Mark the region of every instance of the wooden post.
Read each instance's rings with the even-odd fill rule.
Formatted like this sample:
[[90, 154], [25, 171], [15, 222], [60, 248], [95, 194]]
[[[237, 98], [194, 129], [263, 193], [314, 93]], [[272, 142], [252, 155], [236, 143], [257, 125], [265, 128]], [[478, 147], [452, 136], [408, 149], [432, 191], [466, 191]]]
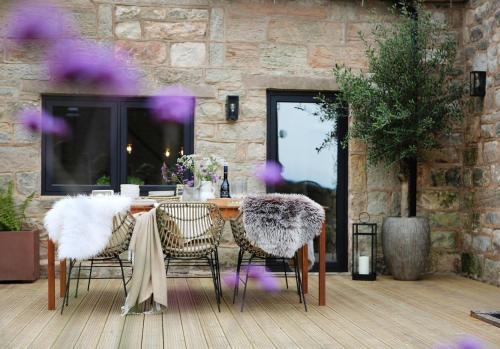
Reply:
[[48, 310], [55, 310], [55, 249], [53, 241], [50, 238], [48, 241]]
[[322, 306], [326, 305], [326, 222], [323, 222], [319, 239], [319, 305]]
[[308, 253], [308, 244], [306, 243], [302, 248], [301, 256], [302, 282], [302, 286], [305, 294], [308, 293], [308, 272], [309, 268]]
[[66, 259], [61, 259], [60, 262], [60, 297], [64, 297], [66, 284]]

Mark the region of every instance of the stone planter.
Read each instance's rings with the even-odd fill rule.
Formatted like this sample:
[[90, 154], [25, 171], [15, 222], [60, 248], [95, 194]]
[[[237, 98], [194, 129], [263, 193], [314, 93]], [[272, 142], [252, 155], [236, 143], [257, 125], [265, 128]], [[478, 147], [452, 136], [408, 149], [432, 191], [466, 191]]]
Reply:
[[382, 238], [384, 256], [388, 269], [395, 279], [409, 281], [418, 279], [425, 269], [427, 259], [430, 247], [430, 229], [428, 219], [424, 217], [389, 217], [384, 219]]
[[0, 231], [0, 281], [36, 281], [39, 277], [39, 235], [38, 231]]

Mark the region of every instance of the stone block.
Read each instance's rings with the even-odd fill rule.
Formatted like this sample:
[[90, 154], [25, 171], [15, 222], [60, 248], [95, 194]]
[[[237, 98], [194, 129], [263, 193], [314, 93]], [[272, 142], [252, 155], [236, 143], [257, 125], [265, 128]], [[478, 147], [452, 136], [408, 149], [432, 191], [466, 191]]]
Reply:
[[154, 70], [154, 74], [159, 83], [164, 84], [201, 84], [203, 77], [203, 71], [200, 69], [187, 69], [165, 68], [159, 68]]
[[140, 17], [141, 19], [154, 20], [160, 20], [165, 19], [167, 11], [168, 10], [164, 8], [152, 7], [142, 7], [140, 13]]
[[471, 42], [477, 42], [483, 38], [484, 37], [483, 30], [480, 26], [479, 26], [472, 28], [469, 33], [469, 38]]
[[266, 106], [266, 102], [265, 97], [249, 97], [241, 100], [241, 116], [244, 118], [255, 118], [266, 119], [267, 115], [266, 114], [267, 111]]
[[477, 147], [468, 147], [470, 148], [465, 148], [463, 153], [464, 165], [468, 166], [472, 166], [476, 164], [477, 162], [478, 155], [478, 151]]
[[209, 62], [211, 66], [220, 66], [224, 65], [225, 58], [225, 45], [222, 43], [217, 43], [211, 42], [209, 46]]
[[488, 186], [490, 182], [490, 177], [488, 172], [489, 171], [482, 168], [476, 168], [472, 169], [472, 182], [473, 186], [477, 187]]
[[223, 41], [224, 39], [224, 10], [221, 8], [212, 8], [210, 14], [210, 40], [215, 41]]
[[280, 68], [301, 69], [307, 65], [307, 48], [303, 46], [290, 45], [286, 44], [263, 44], [259, 47], [261, 48], [260, 57], [260, 63], [267, 68]]
[[49, 75], [48, 71], [46, 67], [39, 64], [0, 64], [0, 79], [5, 83], [9, 82], [9, 81], [18, 83], [19, 79], [34, 80], [49, 80]]
[[500, 207], [500, 189], [492, 189], [488, 190], [478, 191], [476, 195], [476, 200], [478, 207], [487, 208], [493, 208]]
[[39, 168], [40, 159], [39, 149], [32, 147], [27, 146], [23, 147], [2, 146], [0, 149], [0, 159], [2, 159], [2, 171], [25, 171], [34, 170]]
[[112, 31], [113, 21], [112, 5], [108, 4], [100, 4], [98, 7], [98, 36], [107, 38], [108, 37], [112, 37], [113, 33]]
[[30, 144], [36, 144], [36, 145], [40, 144], [40, 139], [41, 137], [39, 133], [34, 133], [27, 129], [21, 124], [15, 124], [14, 127], [14, 140], [16, 143], [25, 144], [29, 143]]
[[429, 215], [431, 227], [435, 228], [439, 228], [452, 229], [462, 227], [460, 214], [456, 212], [433, 212]]
[[231, 162], [235, 162], [243, 160], [242, 158], [238, 156], [238, 147], [237, 143], [223, 143], [211, 141], [199, 140], [195, 142], [195, 153], [204, 156], [208, 156], [216, 154], [222, 157], [227, 161]]
[[167, 44], [159, 41], [146, 41], [144, 42], [140, 41], [120, 40], [115, 42], [115, 51], [118, 53], [125, 53], [137, 62], [144, 64], [161, 64], [166, 62], [167, 58]]
[[475, 55], [473, 59], [472, 68], [473, 70], [482, 71], [486, 71], [487, 69], [487, 55], [484, 53], [479, 53]]
[[495, 130], [494, 125], [488, 124], [484, 125], [481, 125], [481, 136], [484, 138], [491, 138], [495, 136]]
[[115, 17], [117, 21], [124, 21], [136, 19], [140, 18], [141, 8], [137, 6], [116, 6], [115, 11]]
[[81, 35], [84, 37], [95, 37], [97, 33], [97, 15], [95, 11], [96, 10], [92, 10], [88, 9], [73, 9], [71, 12], [72, 17], [80, 31]]
[[7, 186], [9, 182], [13, 180], [13, 175], [11, 174], [0, 174], [0, 188], [3, 189]]
[[335, 64], [335, 55], [333, 50], [325, 46], [318, 46], [310, 51], [308, 59], [309, 65], [313, 68], [333, 68]]
[[379, 215], [386, 214], [388, 211], [388, 193], [386, 192], [377, 192], [373, 191], [375, 192], [368, 192], [368, 203], [367, 210], [370, 215]]
[[349, 167], [349, 191], [353, 191], [360, 192], [366, 191], [366, 159], [364, 155], [354, 155], [354, 154], [350, 156]]
[[459, 195], [457, 192], [433, 191], [427, 191], [419, 193], [419, 201], [422, 206], [426, 209], [430, 210], [451, 209], [459, 210], [460, 203], [459, 199]]
[[485, 215], [485, 223], [489, 225], [500, 226], [500, 213], [498, 212], [487, 212]]
[[483, 276], [488, 282], [492, 283], [497, 286], [500, 286], [500, 261], [486, 258], [484, 262], [484, 272]]
[[255, 67], [259, 65], [259, 48], [258, 44], [248, 43], [239, 43], [237, 44], [233, 43], [228, 45], [225, 54], [225, 61], [228, 65], [235, 66]]
[[488, 163], [497, 162], [500, 160], [500, 141], [492, 141], [490, 142], [485, 142], [483, 146], [483, 158], [484, 162]]
[[500, 185], [500, 165], [493, 165], [492, 164], [491, 169], [492, 182], [498, 185], [499, 183]]
[[219, 103], [210, 101], [208, 102], [204, 102], [200, 103], [198, 109], [199, 109], [199, 113], [197, 113], [197, 116], [203, 118], [217, 119], [224, 120], [225, 118], [223, 114], [223, 106]]
[[39, 194], [41, 189], [40, 178], [40, 172], [17, 172], [16, 175], [16, 188], [18, 192], [23, 195], [28, 195], [34, 192]]
[[284, 43], [314, 43], [334, 45], [342, 45], [345, 41], [344, 35], [345, 33], [344, 24], [337, 22], [330, 22], [303, 20], [299, 20], [296, 18], [289, 18], [283, 17], [279, 18], [271, 19], [268, 24], [268, 38], [270, 41]]
[[167, 8], [166, 11], [166, 19], [169, 20], [208, 20], [208, 10], [204, 9], [184, 8]]
[[12, 138], [12, 128], [10, 123], [4, 122], [0, 122], [0, 143], [10, 143]]
[[155, 39], [178, 40], [201, 40], [205, 38], [207, 27], [206, 22], [154, 22], [146, 21], [144, 24], [144, 37], [147, 39]]
[[247, 147], [247, 160], [256, 161], [262, 161], [266, 160], [266, 147], [264, 143], [249, 143]]
[[197, 139], [212, 138], [215, 136], [216, 132], [216, 126], [212, 124], [206, 124], [196, 123], [195, 128], [195, 134]]
[[500, 122], [497, 122], [495, 126], [495, 132], [496, 136], [500, 137]]
[[472, 237], [472, 245], [473, 249], [479, 252], [483, 253], [491, 249], [492, 241], [491, 242], [491, 237], [487, 236], [477, 235]]
[[118, 38], [123, 39], [140, 39], [141, 37], [141, 27], [140, 22], [136, 21], [132, 22], [126, 22], [118, 23], [115, 28], [115, 33]]
[[369, 165], [367, 169], [367, 180], [368, 190], [378, 189], [382, 189], [399, 188], [401, 184], [397, 177], [398, 172], [398, 168], [395, 166], [388, 168], [386, 168], [385, 164], [379, 164], [375, 165]]
[[228, 18], [225, 18], [226, 28], [226, 42], [261, 42], [266, 40], [267, 26], [268, 19], [264, 17], [248, 17], [232, 16]]
[[454, 250], [456, 247], [456, 234], [457, 233], [453, 232], [432, 231], [431, 234], [431, 242], [432, 248], [447, 249]]
[[431, 183], [432, 186], [449, 186], [458, 187], [462, 184], [461, 167], [454, 167], [449, 169], [431, 169], [430, 173]]
[[170, 55], [171, 61], [171, 65], [177, 67], [186, 67], [201, 66], [205, 65], [206, 57], [206, 47], [204, 43], [190, 42], [186, 42], [184, 43], [176, 43], [171, 46], [171, 51]]
[[241, 84], [241, 71], [235, 69], [219, 68], [214, 69], [207, 69], [205, 73], [206, 74], [205, 79], [206, 83], [211, 84], [216, 84], [220, 86], [232, 86], [239, 87]]
[[499, 229], [492, 231], [492, 246], [495, 251], [500, 251], [500, 229]]

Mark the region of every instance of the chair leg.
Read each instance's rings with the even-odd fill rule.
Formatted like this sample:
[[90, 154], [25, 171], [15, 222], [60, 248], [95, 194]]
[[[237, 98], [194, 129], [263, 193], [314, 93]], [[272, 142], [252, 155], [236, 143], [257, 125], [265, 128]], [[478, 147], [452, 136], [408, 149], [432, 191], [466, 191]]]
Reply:
[[219, 288], [217, 280], [217, 277], [215, 269], [214, 258], [211, 256], [207, 256], [207, 259], [211, 270], [213, 283], [214, 284], [214, 288], [217, 304], [219, 312], [220, 312], [220, 301]]
[[115, 255], [115, 258], [118, 260], [121, 270], [122, 279], [124, 291], [125, 297], [127, 297], [127, 293], [125, 277], [124, 273], [123, 264], [119, 256], [117, 255]]
[[214, 255], [215, 253], [215, 259], [216, 275], [218, 283], [219, 291], [219, 296], [221, 300], [223, 296], [222, 293], [222, 288], [220, 272], [220, 266], [218, 253], [218, 249], [216, 246], [215, 250]]
[[239, 252], [238, 253], [238, 257], [236, 273], [236, 278], [234, 287], [233, 298], [233, 304], [235, 303], [235, 299], [238, 293], [239, 289], [240, 275], [241, 265], [244, 253], [244, 251], [240, 248]]
[[79, 286], [80, 275], [81, 269], [81, 262], [79, 262], [77, 278], [77, 282], [76, 286], [75, 295], [74, 297], [77, 298], [78, 294]]
[[248, 262], [246, 272], [245, 280], [244, 284], [244, 288], [241, 302], [241, 306], [240, 311], [243, 312], [245, 302], [247, 287], [249, 274], [249, 270], [251, 265], [252, 260], [254, 257], [254, 255], [251, 255]]
[[296, 252], [295, 257], [295, 266], [297, 278], [297, 282], [299, 287], [300, 293], [300, 298], [302, 299], [306, 313], [307, 311], [307, 306], [304, 291], [302, 286], [301, 275], [300, 276], [299, 261], [298, 255]]
[[168, 273], [168, 271], [170, 262], [170, 258], [168, 256], [167, 258], [166, 273], [167, 275]]
[[94, 262], [92, 258], [91, 260], [91, 264], [89, 272], [88, 283], [87, 291], [89, 291], [90, 287], [91, 277], [92, 276], [93, 262]]
[[287, 266], [286, 259], [283, 258], [282, 262], [283, 266], [284, 273], [285, 277], [286, 284], [286, 288], [289, 289], [289, 287], [287, 275]]
[[73, 266], [76, 262], [76, 260], [72, 261], [73, 260], [70, 260], [68, 273], [67, 276], [65, 292], [62, 305], [61, 308], [61, 315], [63, 314], [64, 306], [68, 306], [69, 292], [71, 276], [71, 274]]

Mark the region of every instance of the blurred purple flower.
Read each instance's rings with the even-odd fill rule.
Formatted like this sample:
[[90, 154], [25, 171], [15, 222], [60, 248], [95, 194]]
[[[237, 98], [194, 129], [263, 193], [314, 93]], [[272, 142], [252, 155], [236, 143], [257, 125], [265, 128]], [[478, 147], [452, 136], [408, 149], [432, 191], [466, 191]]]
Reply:
[[457, 342], [457, 347], [460, 349], [481, 349], [486, 347], [479, 340], [474, 337], [470, 336], [468, 336], [463, 338]]
[[28, 0], [17, 2], [11, 11], [7, 20], [7, 37], [12, 39], [19, 44], [28, 41], [37, 40], [49, 43], [70, 34], [68, 29], [72, 27], [72, 22], [66, 12], [59, 8], [49, 1], [39, 1]]
[[187, 124], [192, 120], [194, 114], [195, 102], [195, 97], [187, 90], [179, 86], [171, 86], [168, 87], [149, 99], [149, 106], [155, 119], [160, 122], [173, 122]]
[[279, 284], [276, 278], [272, 274], [268, 272], [264, 266], [250, 266], [249, 271], [249, 277], [257, 279], [261, 287], [265, 290], [271, 292], [275, 292], [279, 290]]
[[122, 94], [131, 93], [138, 84], [137, 78], [128, 68], [124, 59], [117, 58], [112, 50], [92, 43], [79, 40], [66, 40], [54, 45], [48, 57], [48, 64], [49, 70], [55, 82], [60, 83], [70, 83], [82, 86], [99, 89], [109, 93]]
[[229, 273], [228, 273], [223, 276], [223, 280], [226, 285], [230, 287], [233, 287], [237, 285], [239, 281], [236, 273], [235, 272], [231, 272]]
[[45, 133], [63, 137], [64, 136], [69, 136], [70, 130], [66, 122], [61, 118], [57, 118], [46, 112], [33, 109], [25, 109], [20, 113], [19, 118], [20, 121], [24, 126], [26, 128], [33, 132]]
[[187, 185], [189, 187], [193, 187], [194, 185], [194, 180], [190, 180], [186, 181], [185, 185]]
[[281, 184], [285, 181], [282, 175], [283, 168], [282, 165], [274, 161], [270, 160], [262, 164], [257, 166], [255, 172], [256, 178], [268, 185], [276, 185]]

